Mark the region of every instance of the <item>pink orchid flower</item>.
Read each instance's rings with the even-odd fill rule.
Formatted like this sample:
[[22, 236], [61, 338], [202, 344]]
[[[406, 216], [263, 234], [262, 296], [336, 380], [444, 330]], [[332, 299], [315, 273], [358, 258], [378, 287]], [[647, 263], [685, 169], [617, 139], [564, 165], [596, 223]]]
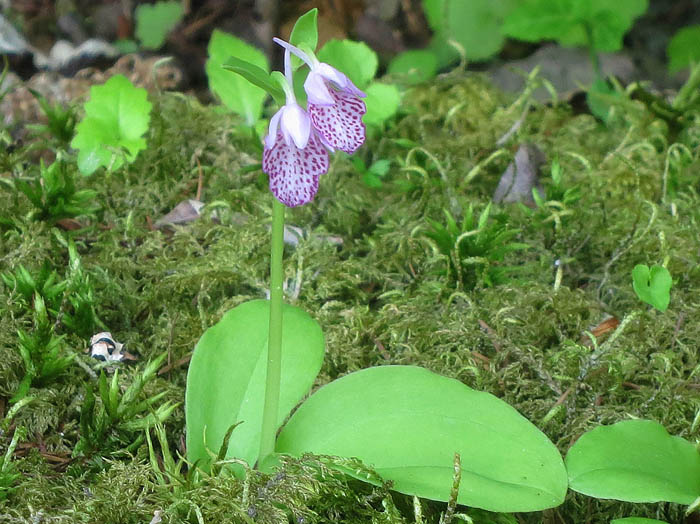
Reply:
[[338, 149], [350, 154], [354, 153], [365, 141], [365, 126], [361, 118], [366, 112], [366, 107], [361, 98], [366, 97], [365, 93], [358, 89], [346, 75], [328, 64], [320, 62], [314, 56], [310, 56], [294, 46], [278, 38], [273, 38], [274, 41], [301, 59], [311, 68], [304, 85], [307, 96], [309, 116], [324, 145], [332, 150]]
[[278, 200], [290, 208], [309, 203], [317, 193], [320, 175], [325, 174], [329, 166], [328, 152], [312, 126], [308, 113], [298, 105], [293, 93], [290, 68], [286, 66], [289, 62], [288, 51], [285, 57], [288, 85], [285, 89], [286, 103], [271, 119], [267, 136], [265, 136], [262, 166], [264, 172], [269, 175], [269, 186], [271, 191]]

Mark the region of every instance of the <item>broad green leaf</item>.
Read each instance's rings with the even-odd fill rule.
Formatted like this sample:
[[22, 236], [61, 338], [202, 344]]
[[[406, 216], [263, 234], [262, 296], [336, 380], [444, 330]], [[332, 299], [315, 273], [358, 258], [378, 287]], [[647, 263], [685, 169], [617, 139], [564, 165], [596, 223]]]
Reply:
[[670, 274], [666, 268], [655, 265], [650, 268], [648, 266], [639, 264], [632, 270], [633, 287], [639, 299], [648, 304], [663, 312], [667, 310], [670, 300], [670, 291], [672, 284], [672, 279]]
[[226, 70], [236, 73], [242, 76], [251, 83], [263, 89], [274, 98], [277, 103], [281, 105], [285, 105], [285, 94], [278, 82], [275, 81], [267, 71], [249, 62], [231, 56], [222, 66]]
[[393, 85], [374, 82], [365, 89], [367, 96], [364, 100], [367, 108], [367, 112], [363, 117], [363, 123], [371, 125], [377, 125], [392, 117], [398, 109], [401, 101], [401, 95], [397, 87]]
[[697, 62], [700, 58], [700, 25], [691, 25], [683, 28], [677, 31], [669, 43], [667, 49], [667, 54], [669, 61], [668, 69], [671, 74], [675, 73], [690, 66], [692, 62]]
[[331, 39], [319, 50], [318, 55], [319, 60], [329, 64], [346, 74], [355, 85], [360, 89], [364, 89], [374, 77], [377, 71], [378, 65], [378, 61], [376, 53], [363, 42], [357, 42], [349, 40], [341, 40]]
[[[208, 468], [210, 457], [205, 448], [217, 453], [229, 427], [237, 422], [242, 423], [232, 432], [226, 457], [243, 459], [253, 466], [258, 458], [264, 396], [269, 318], [269, 300], [254, 300], [242, 304], [226, 313], [218, 323], [206, 331], [196, 345], [188, 371], [186, 395], [187, 453], [189, 461], [199, 461], [201, 467]], [[324, 348], [323, 334], [317, 322], [301, 309], [285, 304], [283, 311], [282, 372], [279, 416], [280, 424], [312, 385], [322, 363]]]
[[135, 11], [136, 26], [135, 31], [135, 36], [141, 43], [144, 48], [155, 50], [160, 48], [165, 42], [167, 35], [179, 22], [182, 18], [183, 14], [183, 8], [181, 2], [177, 1], [163, 1], [152, 4], [143, 4], [138, 6]]
[[215, 29], [208, 46], [209, 57], [206, 63], [205, 68], [209, 81], [209, 87], [221, 100], [224, 105], [244, 118], [247, 125], [253, 126], [261, 116], [263, 104], [266, 94], [264, 90], [252, 84], [243, 77], [232, 75], [221, 66], [232, 57], [252, 64], [268, 72], [269, 68], [268, 62], [263, 52], [234, 36]]
[[434, 78], [437, 72], [438, 66], [437, 58], [434, 53], [426, 50], [410, 50], [399, 54], [391, 61], [388, 67], [388, 73], [393, 74], [400, 75], [410, 84], [417, 84]]
[[[289, 42], [296, 47], [304, 46], [308, 46], [311, 50], [315, 51], [318, 41], [317, 19], [318, 9], [313, 8], [297, 19], [291, 33]], [[292, 54], [292, 66], [296, 69], [304, 62]]]
[[425, 16], [432, 30], [436, 33], [441, 30], [444, 25], [446, 2], [448, 0], [423, 0], [422, 3]]
[[527, 41], [535, 42], [550, 39], [557, 40], [564, 46], [588, 46], [590, 42], [597, 51], [609, 52], [619, 50], [622, 45], [622, 38], [632, 25], [635, 18], [644, 13], [648, 6], [648, 0], [620, 0], [612, 3], [607, 0], [590, 0], [583, 2], [576, 0], [526, 0], [519, 5], [506, 17], [503, 29], [505, 35]]
[[[76, 134], [71, 143], [71, 147], [79, 150], [78, 159], [78, 166], [82, 174], [89, 175], [101, 166], [117, 169], [123, 164], [124, 156], [128, 162], [132, 162], [140, 151], [146, 148], [146, 140], [141, 136], [147, 131], [150, 120], [151, 105], [147, 98], [146, 89], [135, 87], [125, 76], [115, 75], [102, 85], [93, 86], [90, 91], [90, 99], [85, 105], [85, 116], [76, 128]], [[125, 150], [125, 155], [120, 154], [120, 149]]]
[[610, 524], [668, 524], [667, 522], [649, 518], [639, 517], [628, 517], [624, 518], [616, 519], [612, 520]]
[[399, 492], [442, 501], [449, 500], [454, 470], [454, 453], [460, 453], [462, 475], [457, 503], [500, 512], [534, 511], [557, 506], [563, 502], [567, 488], [566, 472], [560, 454], [548, 438], [513, 408], [493, 395], [473, 390], [460, 382], [415, 366], [381, 366], [354, 372], [323, 387], [302, 404], [280, 432], [276, 452], [299, 456], [306, 452], [357, 458], [373, 468]]
[[608, 426], [600, 426], [582, 435], [569, 451], [565, 460], [571, 489], [593, 497], [641, 503], [665, 501], [690, 505], [700, 494], [700, 455], [691, 443], [679, 437], [669, 435], [664, 427], [657, 422], [649, 420], [627, 420]]

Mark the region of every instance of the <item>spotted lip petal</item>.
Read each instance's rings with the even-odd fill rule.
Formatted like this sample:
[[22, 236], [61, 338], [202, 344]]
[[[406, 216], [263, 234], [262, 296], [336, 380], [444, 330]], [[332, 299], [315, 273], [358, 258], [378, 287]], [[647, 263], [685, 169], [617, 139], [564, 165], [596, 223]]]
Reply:
[[346, 92], [329, 89], [330, 96], [335, 100], [332, 105], [308, 103], [308, 111], [314, 128], [323, 137], [323, 142], [334, 149], [339, 149], [350, 154], [354, 153], [365, 141], [365, 126], [361, 119], [367, 110], [364, 102], [355, 96]]
[[313, 199], [318, 189], [319, 177], [327, 172], [329, 165], [328, 152], [323, 146], [318, 136], [312, 132], [305, 148], [299, 149], [293, 144], [287, 144], [283, 138], [281, 131], [277, 131], [277, 136], [272, 148], [265, 147], [263, 154], [263, 171], [269, 175], [269, 186], [271, 191], [278, 200], [289, 207], [294, 207], [308, 203]]

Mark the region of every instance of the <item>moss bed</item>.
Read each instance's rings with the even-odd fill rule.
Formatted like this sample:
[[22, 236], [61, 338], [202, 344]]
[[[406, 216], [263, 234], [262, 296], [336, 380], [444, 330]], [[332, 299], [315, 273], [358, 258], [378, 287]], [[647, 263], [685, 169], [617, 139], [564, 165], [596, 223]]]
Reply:
[[[455, 72], [406, 91], [401, 113], [381, 130], [373, 129], [359, 154], [364, 160], [391, 159], [393, 165], [379, 189], [365, 185], [347, 157], [336, 155], [313, 204], [287, 211], [287, 222], [304, 231], [296, 246], [286, 246], [287, 300], [309, 312], [321, 324], [326, 336], [326, 358], [315, 388], [356, 369], [389, 364], [417, 364], [504, 399], [547, 434], [563, 454], [585, 430], [631, 417], [657, 419], [670, 433], [694, 441], [700, 436], [698, 417], [700, 406], [700, 201], [699, 124], [691, 122], [679, 138], [691, 153], [680, 163], [671, 153], [668, 129], [636, 103], [616, 109], [607, 126], [561, 102], [531, 106], [519, 130], [496, 156], [497, 142], [523, 114], [523, 100], [496, 91], [483, 76]], [[21, 264], [34, 273], [46, 262], [62, 276], [69, 270], [65, 239], [72, 237], [94, 292], [95, 332], [107, 330], [140, 360], [120, 366], [119, 383], [125, 389], [152, 359], [166, 352], [170, 368], [147, 384], [144, 395], [167, 392], [163, 400], [179, 404], [164, 424], [171, 453], [184, 453], [186, 360], [200, 336], [230, 308], [267, 293], [271, 197], [260, 169], [260, 146], [237, 128], [237, 118], [178, 93], [149, 95], [154, 105], [146, 150], [120, 171], [76, 178], [80, 187], [97, 190], [99, 209], [93, 216], [79, 218], [83, 228], [70, 232], [29, 216], [33, 205], [22, 195], [5, 188], [0, 191], [0, 269], [11, 273]], [[29, 389], [31, 400], [0, 428], [3, 455], [17, 427], [27, 430], [11, 459], [18, 476], [0, 504], [0, 522], [148, 523], [158, 514], [163, 522], [415, 522], [414, 502], [410, 497], [341, 477], [315, 457], [287, 461], [280, 473], [271, 477], [251, 470], [245, 482], [220, 474], [189, 485], [155, 471], [142, 431], [104, 440], [104, 448], [75, 455], [86, 383], [95, 385], [98, 362], [85, 353], [90, 337], [56, 323], [66, 353], [77, 353], [75, 362], [53, 381]], [[541, 179], [547, 187], [552, 159], [559, 158], [565, 188], [579, 187], [581, 196], [557, 226], [546, 212], [532, 214], [518, 205], [495, 206], [491, 215], [519, 232], [515, 239], [530, 248], [509, 253], [503, 264], [518, 268], [497, 285], [462, 286], [446, 269], [446, 261], [426, 237], [428, 218], [444, 223], [444, 209], [459, 219], [471, 204], [478, 213], [488, 204], [500, 177], [521, 143], [535, 143], [547, 156]], [[602, 522], [631, 514], [682, 523], [684, 508], [674, 504], [632, 504], [588, 498], [570, 491], [562, 507], [509, 517], [457, 507], [478, 522], [565, 523]], [[25, 370], [17, 348], [17, 329], [32, 330], [32, 315], [9, 286], [0, 284], [0, 414], [5, 415]], [[664, 314], [641, 303], [632, 289], [631, 268], [665, 262], [673, 278], [670, 307]], [[188, 224], [159, 230], [149, 225], [196, 192], [201, 165], [204, 202], [209, 204], [201, 218]], [[36, 176], [36, 142], [0, 150], [3, 177]], [[623, 322], [594, 345], [586, 334], [610, 315]], [[423, 522], [437, 522], [447, 505], [421, 501]], [[156, 456], [162, 450], [154, 437]]]

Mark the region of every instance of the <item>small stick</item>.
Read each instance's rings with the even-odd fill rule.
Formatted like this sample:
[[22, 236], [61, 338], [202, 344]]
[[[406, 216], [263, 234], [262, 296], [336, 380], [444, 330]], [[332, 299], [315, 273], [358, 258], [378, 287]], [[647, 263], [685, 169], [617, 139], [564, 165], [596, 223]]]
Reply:
[[201, 165], [198, 157], [196, 157], [196, 161], [198, 166], [199, 173], [197, 189], [196, 196], [196, 200], [201, 201], [202, 188], [203, 184], [203, 173]]

